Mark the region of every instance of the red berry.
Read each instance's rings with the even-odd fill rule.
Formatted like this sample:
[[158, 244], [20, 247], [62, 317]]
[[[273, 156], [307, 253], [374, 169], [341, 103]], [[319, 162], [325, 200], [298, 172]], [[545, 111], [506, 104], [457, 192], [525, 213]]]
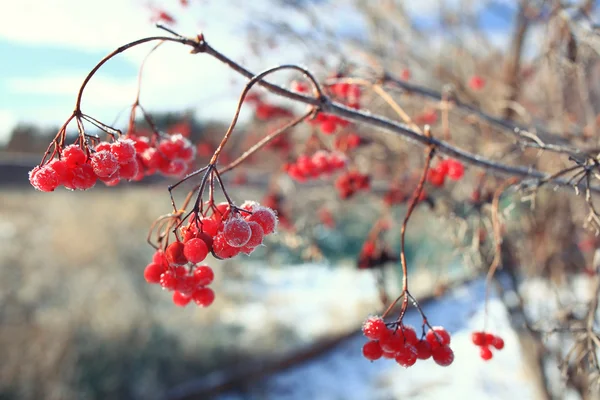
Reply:
[[380, 341], [381, 346], [385, 351], [392, 352], [400, 352], [405, 345], [405, 341], [400, 331], [397, 331], [389, 335], [384, 336]]
[[153, 255], [152, 262], [158, 264], [160, 264], [166, 266], [168, 265], [164, 252], [160, 249], [158, 249]]
[[180, 307], [185, 307], [191, 301], [191, 297], [187, 296], [183, 294], [178, 291], [173, 292], [173, 297], [172, 299], [174, 304]]
[[177, 285], [178, 281], [178, 279], [173, 271], [165, 271], [160, 277], [160, 284], [163, 289], [168, 290], [170, 291], [175, 289]]
[[108, 142], [104, 141], [99, 143], [96, 145], [95, 150], [96, 152], [106, 150], [110, 151], [111, 147], [111, 144]]
[[214, 291], [209, 288], [200, 288], [195, 291], [192, 296], [193, 299], [196, 304], [201, 307], [207, 307], [211, 305], [214, 301], [215, 297]]
[[493, 344], [495, 337], [496, 336], [490, 333], [486, 333], [485, 336], [485, 341], [484, 345], [488, 345], [488, 346]]
[[383, 351], [378, 341], [369, 341], [363, 346], [362, 350], [363, 356], [367, 359], [371, 361], [374, 361], [382, 357], [383, 353]]
[[208, 254], [208, 248], [204, 240], [198, 238], [194, 238], [187, 241], [184, 245], [183, 253], [187, 261], [195, 264], [201, 262], [205, 259]]
[[119, 173], [121, 179], [128, 180], [133, 180], [138, 174], [138, 163], [136, 159], [134, 157], [134, 159], [128, 162], [120, 164]]
[[130, 139], [120, 139], [110, 145], [110, 150], [120, 164], [124, 164], [130, 162], [134, 160], [136, 153], [134, 141]]
[[442, 169], [437, 168], [432, 168], [428, 170], [427, 176], [427, 180], [434, 186], [436, 187], [440, 187], [444, 185], [445, 175]]
[[404, 337], [406, 343], [412, 345], [416, 344], [419, 340], [417, 336], [416, 332], [412, 326], [402, 326], [402, 333]]
[[188, 260], [186, 258], [184, 254], [184, 249], [185, 245], [180, 241], [176, 241], [168, 245], [165, 251], [165, 255], [167, 260], [170, 265], [182, 265], [186, 264]]
[[215, 256], [221, 259], [226, 259], [231, 258], [235, 256], [240, 252], [241, 248], [232, 246], [228, 244], [223, 235], [224, 234], [219, 234], [214, 237], [213, 242], [212, 251]]
[[485, 85], [485, 79], [478, 75], [475, 75], [471, 77], [469, 81], [469, 85], [471, 89], [477, 91], [482, 89]]
[[425, 340], [420, 340], [414, 345], [417, 351], [417, 358], [424, 360], [425, 360], [431, 357], [432, 351], [431, 345]]
[[473, 344], [478, 345], [476, 346], [481, 346], [485, 345], [486, 341], [484, 332], [473, 332], [471, 337]]
[[396, 355], [396, 353], [394, 352], [389, 352], [383, 351], [382, 357], [388, 359], [395, 359]]
[[72, 174], [70, 178], [71, 179], [70, 183], [73, 188], [81, 190], [86, 190], [92, 188], [96, 184], [97, 180], [97, 176], [94, 171], [92, 165], [85, 163], [87, 164], [82, 164], [70, 170]]
[[112, 153], [106, 150], [103, 150], [98, 152], [94, 153], [91, 159], [91, 164], [93, 168], [95, 173], [100, 177], [109, 177], [118, 171], [119, 167], [119, 163]]
[[257, 222], [263, 229], [264, 235], [268, 235], [272, 233], [276, 230], [278, 221], [275, 212], [270, 208], [261, 206], [255, 208], [255, 210], [251, 216], [247, 217], [247, 220], [250, 221]]
[[208, 266], [202, 265], [204, 266], [198, 266], [194, 271], [194, 278], [198, 286], [206, 286], [212, 283], [214, 279], [214, 273], [212, 269]]
[[396, 362], [403, 367], [407, 368], [415, 364], [417, 360], [417, 350], [414, 346], [406, 344], [408, 345], [403, 346], [397, 354], [395, 358]]
[[72, 144], [64, 148], [62, 152], [62, 156], [67, 164], [69, 168], [73, 168], [77, 166], [86, 162], [87, 157], [85, 152], [77, 145]]
[[483, 360], [487, 361], [491, 359], [492, 359], [493, 355], [491, 350], [490, 350], [488, 346], [481, 346], [480, 351], [480, 356]]
[[60, 183], [60, 179], [58, 175], [55, 170], [51, 168], [47, 165], [35, 168], [29, 172], [29, 179], [32, 186], [38, 190], [45, 192], [52, 192], [58, 187]]
[[226, 241], [230, 246], [237, 247], [242, 247], [247, 244], [250, 239], [252, 232], [248, 222], [241, 218], [236, 217], [228, 220], [225, 222], [223, 230], [223, 235]]
[[149, 263], [146, 267], [144, 271], [144, 277], [147, 282], [153, 284], [160, 283], [161, 279], [161, 276], [166, 270], [163, 264]]
[[327, 119], [320, 124], [320, 128], [323, 133], [327, 135], [333, 134], [336, 130], [337, 126], [336, 121], [330, 118]]
[[248, 242], [244, 245], [245, 250], [252, 250], [263, 243], [264, 236], [264, 232], [261, 226], [257, 222], [251, 221], [247, 223], [249, 224], [251, 231], [251, 236]]
[[496, 336], [493, 341], [492, 344], [497, 350], [502, 350], [504, 347], [504, 340], [498, 336]]
[[433, 327], [433, 330], [429, 330], [426, 335], [426, 339], [429, 343], [433, 349], [442, 346], [448, 346], [451, 341], [450, 335], [444, 328], [440, 326], [435, 326], [437, 327]]
[[449, 178], [456, 181], [456, 180], [460, 180], [464, 175], [464, 167], [462, 163], [460, 161], [452, 159], [447, 159], [449, 160], [445, 160], [445, 161], [447, 168], [447, 174]]
[[193, 276], [187, 275], [187, 270], [184, 276], [181, 276], [178, 281], [176, 288], [176, 290], [182, 294], [187, 296], [191, 296], [194, 291], [196, 290], [197, 286], [195, 278]]
[[384, 321], [381, 317], [370, 317], [363, 323], [362, 330], [364, 336], [371, 340], [380, 340], [385, 333], [387, 333], [388, 329]]
[[230, 212], [230, 207], [229, 203], [225, 202], [223, 202], [215, 206], [215, 210], [212, 217], [217, 221], [220, 222], [225, 220], [228, 219]]
[[440, 346], [432, 348], [432, 357], [437, 364], [441, 366], [449, 366], [454, 360], [454, 354], [450, 347], [446, 345]]

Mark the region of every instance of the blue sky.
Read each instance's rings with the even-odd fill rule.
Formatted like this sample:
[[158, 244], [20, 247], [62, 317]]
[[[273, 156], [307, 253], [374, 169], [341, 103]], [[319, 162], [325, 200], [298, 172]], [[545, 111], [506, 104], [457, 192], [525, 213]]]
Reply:
[[[150, 22], [149, 0], [18, 0], [6, 5], [0, 21], [0, 142], [19, 121], [57, 125], [63, 122], [72, 112], [78, 87], [89, 70], [108, 52], [129, 41], [159, 33]], [[243, 81], [213, 59], [190, 54], [178, 45], [164, 45], [150, 60], [146, 67], [142, 89], [142, 105], [151, 110], [169, 110], [194, 109], [200, 117], [230, 119]], [[184, 10], [177, 0], [152, 0], [152, 4], [173, 13], [178, 19], [177, 30], [188, 35], [203, 30], [211, 44], [234, 59], [242, 60], [254, 71], [279, 63], [298, 62], [298, 56], [292, 49], [280, 48], [260, 59], [250, 56], [245, 46], [244, 26], [248, 21], [248, 13], [236, 12], [245, 1], [190, 0], [190, 7]], [[116, 116], [134, 100], [138, 67], [151, 45], [129, 51], [107, 63], [93, 79], [86, 90], [83, 101], [84, 112], [111, 124]], [[439, 0], [406, 0], [407, 8], [423, 23], [427, 24], [429, 14], [434, 16]], [[290, 11], [270, 10], [267, 0], [254, 0], [251, 7], [275, 18], [290, 17]], [[357, 21], [348, 12], [340, 19], [341, 13], [331, 16], [336, 29], [346, 30]], [[503, 34], [507, 28], [495, 17], [483, 15], [483, 22], [489, 30]], [[444, 0], [455, 7], [460, 4], [460, 0]]]

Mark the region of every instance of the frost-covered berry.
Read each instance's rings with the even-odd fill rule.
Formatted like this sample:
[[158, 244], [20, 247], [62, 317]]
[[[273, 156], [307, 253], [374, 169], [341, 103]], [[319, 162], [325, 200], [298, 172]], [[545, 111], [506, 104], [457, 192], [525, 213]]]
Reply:
[[396, 355], [395, 359], [398, 364], [403, 367], [407, 368], [415, 364], [417, 360], [417, 349], [412, 345], [406, 344]]
[[269, 235], [275, 231], [277, 227], [277, 217], [274, 211], [270, 208], [260, 206], [262, 207], [256, 207], [251, 216], [247, 217], [248, 222], [249, 221], [257, 222], [263, 229], [265, 235]]
[[225, 222], [223, 229], [223, 236], [228, 244], [233, 247], [242, 247], [246, 245], [250, 239], [252, 234], [252, 231], [248, 223], [244, 219], [240, 218], [231, 218]]
[[99, 177], [109, 177], [118, 171], [119, 167], [119, 163], [115, 157], [111, 152], [106, 150], [95, 152], [91, 159], [91, 164], [95, 173]]
[[426, 335], [426, 339], [433, 348], [450, 345], [451, 340], [450, 335], [444, 328], [440, 326], [435, 326], [437, 327], [433, 327], [433, 330], [429, 330]]
[[60, 180], [58, 174], [51, 168], [47, 165], [35, 168], [29, 172], [29, 180], [33, 187], [40, 191], [47, 192], [51, 192], [55, 190], [60, 184]]
[[425, 340], [420, 340], [414, 345], [417, 351], [417, 358], [423, 360], [429, 359], [431, 357], [432, 353], [431, 345]]
[[127, 180], [133, 180], [138, 174], [138, 163], [135, 158], [128, 162], [121, 163], [119, 167], [119, 173], [120, 179]]
[[118, 141], [114, 142], [110, 145], [110, 151], [115, 157], [120, 164], [124, 164], [134, 160], [136, 153], [135, 147], [135, 143], [130, 139], [119, 139]]
[[178, 279], [173, 271], [170, 270], [165, 272], [160, 276], [160, 280], [159, 282], [162, 288], [170, 291], [175, 289], [177, 285], [178, 281]]
[[85, 152], [77, 145], [73, 144], [66, 147], [62, 150], [62, 156], [65, 161], [70, 168], [73, 168], [77, 166], [86, 162], [87, 157]]
[[71, 169], [70, 183], [73, 189], [86, 190], [92, 188], [96, 184], [97, 180], [97, 176], [94, 171], [92, 166], [86, 163]]
[[402, 329], [402, 333], [404, 337], [406, 343], [411, 345], [415, 345], [419, 340], [416, 333], [415, 329], [411, 326], [403, 326]]
[[228, 244], [223, 235], [224, 234], [219, 234], [214, 237], [213, 242], [212, 251], [215, 256], [221, 259], [226, 259], [231, 258], [239, 254], [241, 248], [232, 246]]
[[381, 317], [377, 317], [373, 316], [368, 318], [363, 324], [362, 331], [365, 337], [372, 340], [380, 340], [385, 333], [387, 333], [388, 329], [384, 321]]
[[208, 253], [208, 248], [204, 240], [197, 238], [193, 238], [186, 242], [183, 249], [183, 253], [186, 259], [190, 262], [195, 264], [203, 261], [206, 257]]

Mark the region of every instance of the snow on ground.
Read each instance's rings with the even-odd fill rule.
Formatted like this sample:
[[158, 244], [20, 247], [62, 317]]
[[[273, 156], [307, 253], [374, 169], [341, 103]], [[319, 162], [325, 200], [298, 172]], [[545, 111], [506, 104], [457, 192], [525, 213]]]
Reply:
[[[276, 374], [250, 385], [243, 393], [233, 392], [222, 395], [219, 400], [266, 399], [298, 400], [341, 399], [345, 400], [386, 399], [431, 399], [443, 397], [466, 399], [535, 399], [534, 384], [528, 380], [516, 335], [510, 326], [505, 308], [499, 300], [492, 298], [489, 305], [489, 330], [504, 337], [506, 345], [504, 350], [494, 353], [494, 359], [486, 363], [479, 358], [478, 349], [470, 341], [471, 331], [483, 329], [484, 282], [478, 281], [450, 292], [439, 300], [428, 304], [423, 308], [432, 325], [444, 325], [452, 334], [452, 347], [455, 353], [455, 362], [448, 368], [438, 367], [432, 360], [422, 361], [407, 370], [389, 360], [380, 360], [371, 364], [361, 356], [361, 348], [365, 340], [359, 335], [338, 346], [330, 352], [294, 368]], [[250, 301], [230, 315], [224, 314], [223, 319], [244, 317], [244, 323], [250, 330], [267, 315], [294, 329], [303, 341], [313, 340], [317, 336], [331, 332], [332, 326], [345, 325], [341, 331], [347, 330], [377, 308], [377, 297], [371, 275], [344, 268], [331, 269], [321, 265], [305, 265], [300, 267], [289, 267], [279, 270], [260, 269], [252, 284], [234, 290], [244, 289], [250, 293]], [[404, 322], [418, 326], [420, 318], [415, 309], [411, 309]]]

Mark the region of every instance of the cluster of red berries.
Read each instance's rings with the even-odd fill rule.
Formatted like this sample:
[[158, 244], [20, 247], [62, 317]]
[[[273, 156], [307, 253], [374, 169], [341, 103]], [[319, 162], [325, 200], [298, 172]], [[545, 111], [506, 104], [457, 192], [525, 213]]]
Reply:
[[305, 155], [300, 155], [294, 163], [288, 163], [284, 165], [284, 169], [290, 177], [300, 182], [303, 182], [309, 179], [314, 179], [322, 176], [331, 174], [340, 169], [345, 168], [347, 161], [346, 157], [341, 153], [337, 152], [330, 152], [323, 150], [319, 150], [311, 156]]
[[487, 361], [492, 359], [493, 355], [490, 347], [493, 347], [498, 350], [502, 350], [504, 347], [504, 340], [499, 336], [484, 332], [479, 331], [472, 333], [472, 341], [476, 346], [480, 347], [480, 356], [483, 360]]
[[214, 291], [207, 287], [214, 280], [214, 272], [208, 265], [198, 265], [192, 260], [203, 260], [207, 254], [206, 245], [193, 241], [187, 243], [175, 242], [167, 247], [167, 251], [157, 250], [154, 255], [151, 263], [147, 265], [144, 271], [144, 276], [147, 282], [153, 284], [159, 284], [165, 290], [173, 291], [173, 303], [183, 308], [193, 300], [198, 306], [207, 307], [213, 303], [215, 296]]
[[250, 254], [262, 244], [265, 236], [274, 232], [277, 226], [277, 218], [273, 210], [253, 201], [246, 201], [240, 208], [233, 211], [227, 202], [214, 206], [212, 215], [197, 218], [195, 214], [190, 215], [188, 224], [181, 227], [179, 232], [182, 239], [169, 244], [164, 251], [158, 249], [151, 263], [147, 265], [144, 274], [147, 282], [159, 284], [166, 290], [174, 291], [173, 301], [176, 305], [185, 306], [192, 300], [201, 306], [206, 307], [214, 301], [214, 293], [206, 286], [211, 283], [214, 277], [212, 269], [205, 265], [198, 265], [205, 260], [209, 252], [219, 259], [231, 258], [241, 253]]
[[348, 172], [338, 177], [335, 183], [336, 188], [339, 194], [342, 199], [347, 199], [353, 196], [357, 192], [363, 190], [370, 190], [370, 180], [371, 180], [369, 175], [362, 174], [356, 171], [348, 171]]
[[464, 166], [460, 161], [452, 159], [445, 159], [440, 162], [437, 166], [428, 170], [427, 180], [434, 186], [439, 187], [443, 186], [446, 176], [451, 179], [457, 181], [461, 179], [464, 175]]
[[439, 366], [449, 366], [454, 360], [454, 354], [450, 347], [450, 334], [442, 327], [435, 327], [427, 332], [424, 338], [419, 339], [415, 330], [409, 326], [400, 325], [395, 329], [389, 328], [381, 317], [369, 317], [362, 326], [363, 335], [370, 340], [363, 347], [362, 351], [365, 358], [373, 362], [381, 358], [394, 359], [400, 365], [407, 368], [413, 365], [419, 360], [425, 360], [432, 358]]
[[340, 100], [344, 101], [349, 107], [354, 108], [359, 108], [358, 104], [361, 94], [361, 88], [359, 85], [353, 84], [346, 82], [340, 82], [329, 86], [328, 88], [331, 94], [335, 96]]
[[336, 133], [339, 127], [344, 127], [349, 126], [350, 122], [339, 117], [334, 115], [323, 113], [318, 113], [314, 119], [308, 120], [309, 123], [313, 125], [318, 125], [322, 133], [326, 135], [332, 135]]
[[99, 144], [90, 157], [80, 146], [74, 144], [66, 147], [60, 152], [60, 157], [40, 166], [35, 167], [29, 174], [29, 179], [32, 186], [41, 191], [48, 192], [54, 191], [59, 185], [71, 190], [84, 190], [92, 188], [99, 179], [110, 185], [122, 175], [126, 179], [134, 179], [138, 173], [138, 164], [136, 160], [136, 150], [133, 141], [128, 139], [120, 139], [112, 143], [104, 142]]
[[181, 134], [173, 134], [161, 139], [157, 143], [153, 143], [148, 137], [142, 136], [128, 135], [134, 142], [138, 155], [138, 159], [140, 167], [140, 179], [158, 172], [165, 176], [174, 177], [180, 177], [189, 171], [192, 163], [196, 156], [196, 147], [185, 137]]

